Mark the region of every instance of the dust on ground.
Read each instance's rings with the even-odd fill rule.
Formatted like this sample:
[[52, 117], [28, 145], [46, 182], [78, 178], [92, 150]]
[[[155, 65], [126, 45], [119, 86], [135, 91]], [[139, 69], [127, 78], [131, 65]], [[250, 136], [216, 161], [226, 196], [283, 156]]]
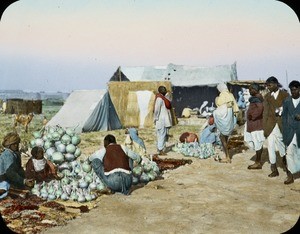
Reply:
[[[262, 170], [248, 170], [247, 166], [253, 163], [255, 152], [251, 150], [243, 151], [230, 150], [233, 155], [231, 164], [221, 164], [212, 158], [204, 159], [189, 157], [193, 162], [173, 170], [165, 171], [162, 179], [150, 182], [144, 186], [136, 187], [128, 197], [121, 194], [103, 195], [97, 199], [97, 207], [69, 222], [64, 226], [59, 226], [48, 229], [43, 232], [48, 234], [55, 233], [89, 234], [96, 233], [231, 233], [282, 233], [288, 230], [297, 222], [300, 212], [300, 178], [290, 185], [284, 185], [283, 181], [287, 178], [282, 169], [282, 165], [279, 166], [279, 177], [269, 178], [270, 168], [266, 147], [263, 153], [264, 164]], [[160, 156], [165, 158], [186, 159], [182, 154], [170, 151], [167, 156]], [[150, 154], [156, 151], [153, 142], [145, 140], [145, 144]], [[174, 136], [169, 143], [169, 146], [177, 142], [180, 132], [173, 132]], [[140, 135], [146, 138], [142, 129]], [[198, 133], [198, 129], [194, 128], [194, 132]], [[94, 146], [90, 152], [98, 147]], [[222, 155], [219, 149], [216, 150]]]

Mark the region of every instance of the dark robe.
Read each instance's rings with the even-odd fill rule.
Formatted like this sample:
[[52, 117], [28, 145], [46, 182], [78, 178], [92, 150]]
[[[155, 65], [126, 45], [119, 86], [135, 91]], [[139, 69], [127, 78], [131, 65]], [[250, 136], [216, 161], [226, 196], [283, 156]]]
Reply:
[[278, 96], [276, 100], [275, 99], [271, 94], [270, 92], [266, 94], [263, 104], [264, 104], [263, 121], [263, 126], [264, 134], [266, 138], [270, 135], [274, 128], [276, 124], [277, 123], [280, 130], [282, 133], [282, 121], [281, 116], [276, 116], [275, 113], [275, 109], [281, 107], [282, 107], [284, 101], [289, 95], [286, 91], [282, 90], [279, 90], [279, 92]]
[[283, 129], [283, 141], [286, 146], [288, 146], [291, 142], [293, 138], [294, 134], [296, 134], [298, 147], [300, 147], [300, 121], [295, 120], [295, 115], [300, 113], [300, 102], [295, 109], [292, 99], [292, 97], [288, 97], [284, 102], [283, 104], [283, 108], [282, 119], [284, 128]]

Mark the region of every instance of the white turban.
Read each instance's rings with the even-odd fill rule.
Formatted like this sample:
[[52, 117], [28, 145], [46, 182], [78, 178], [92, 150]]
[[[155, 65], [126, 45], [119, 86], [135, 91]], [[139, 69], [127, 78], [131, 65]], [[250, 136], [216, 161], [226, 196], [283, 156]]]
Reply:
[[228, 88], [226, 84], [224, 83], [219, 83], [217, 86], [218, 91], [221, 92], [227, 90], [228, 90]]

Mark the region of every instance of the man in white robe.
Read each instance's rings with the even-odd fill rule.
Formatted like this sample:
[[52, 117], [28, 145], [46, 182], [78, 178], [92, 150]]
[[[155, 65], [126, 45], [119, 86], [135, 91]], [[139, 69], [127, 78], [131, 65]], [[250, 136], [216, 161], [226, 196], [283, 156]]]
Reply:
[[170, 100], [166, 97], [165, 97], [167, 93], [167, 90], [165, 86], [160, 86], [158, 89], [158, 95], [157, 93], [155, 98], [154, 115], [154, 122], [156, 131], [157, 139], [157, 146], [158, 154], [161, 155], [166, 155], [165, 148], [166, 150], [166, 143], [168, 139], [168, 132], [172, 125], [171, 111], [171, 104]]

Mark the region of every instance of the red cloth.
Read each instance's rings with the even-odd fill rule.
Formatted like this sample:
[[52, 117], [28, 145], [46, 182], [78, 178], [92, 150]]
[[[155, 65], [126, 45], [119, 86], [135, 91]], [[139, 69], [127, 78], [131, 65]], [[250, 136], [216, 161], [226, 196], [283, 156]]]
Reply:
[[103, 159], [104, 170], [105, 172], [109, 172], [113, 170], [113, 169], [120, 168], [130, 171], [131, 170], [129, 166], [129, 159], [127, 155], [125, 153], [120, 145], [116, 144], [111, 144], [106, 147], [106, 153]]
[[247, 117], [246, 115], [247, 121], [247, 132], [251, 132], [256, 131], [263, 130], [263, 113], [264, 109], [263, 104], [263, 98], [261, 94], [258, 94], [255, 96], [261, 100], [261, 102], [250, 102], [247, 112]]
[[162, 98], [164, 102], [167, 109], [171, 109], [172, 107], [170, 100], [168, 100], [165, 96], [160, 93], [156, 94], [154, 103], [154, 105], [157, 98]]

